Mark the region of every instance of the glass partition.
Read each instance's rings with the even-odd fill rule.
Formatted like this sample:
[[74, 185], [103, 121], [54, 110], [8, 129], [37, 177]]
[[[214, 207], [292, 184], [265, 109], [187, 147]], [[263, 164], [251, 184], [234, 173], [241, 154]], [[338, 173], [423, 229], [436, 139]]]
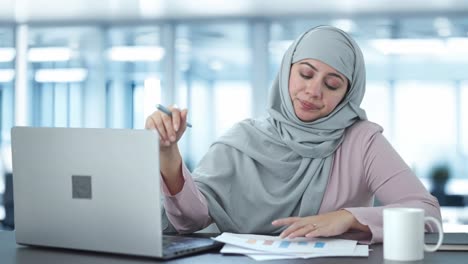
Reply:
[[11, 152], [10, 143], [10, 130], [14, 123], [14, 96], [15, 66], [15, 59], [16, 55], [13, 26], [0, 26], [0, 133], [0, 218], [0, 222], [6, 228], [11, 228], [13, 222], [12, 209], [13, 211], [12, 176]]
[[161, 42], [161, 31], [159, 26], [127, 26], [123, 27], [111, 27], [107, 33], [108, 39], [108, 46], [105, 51], [108, 70], [108, 75], [106, 91], [108, 101], [106, 118], [108, 127], [119, 128], [136, 128], [140, 129], [144, 128], [146, 117], [154, 111], [156, 103], [161, 103], [162, 97], [162, 88], [167, 92], [174, 88], [164, 86], [164, 77], [162, 67], [162, 62], [168, 55]]
[[[431, 189], [431, 174], [433, 167], [441, 163], [449, 166], [453, 176], [447, 186], [447, 193], [468, 196], [468, 80], [468, 30], [468, 19], [461, 16], [422, 16], [342, 17], [337, 15], [332, 17], [316, 16], [312, 18], [252, 18], [160, 21], [156, 22], [105, 24], [98, 23], [61, 25], [29, 25], [27, 59], [28, 96], [31, 102], [29, 117], [33, 126], [143, 128], [146, 117], [155, 110], [155, 103], [176, 104], [180, 107], [189, 109], [188, 119], [192, 124], [180, 142], [180, 148], [188, 167], [193, 169], [214, 141], [236, 122], [260, 114], [266, 106], [266, 91], [278, 72], [283, 54], [294, 39], [307, 29], [317, 25], [328, 24], [336, 26], [351, 34], [361, 47], [366, 61], [367, 90], [361, 106], [367, 111], [368, 119], [384, 127], [384, 134], [427, 187]], [[10, 128], [14, 125], [15, 93], [15, 63], [16, 55], [14, 26], [0, 26], [0, 137], [4, 172], [11, 172], [10, 148]], [[5, 180], [0, 177], [0, 193], [5, 192]], [[7, 216], [0, 206], [0, 219]], [[452, 222], [468, 221], [450, 218]]]
[[177, 26], [176, 35], [176, 75], [179, 80], [177, 104], [182, 107], [189, 107], [189, 120], [193, 123], [193, 128], [189, 129], [181, 143], [181, 147], [189, 167], [193, 167], [206, 152], [212, 142], [236, 122], [251, 116], [251, 100], [252, 88], [250, 82], [253, 65], [253, 59], [250, 55], [250, 48], [248, 24], [243, 22], [227, 22], [223, 23], [183, 23]]
[[[28, 79], [30, 95], [32, 104], [31, 113], [31, 124], [35, 126], [76, 127], [86, 126], [85, 118], [92, 115], [88, 113], [93, 112], [94, 119], [104, 114], [101, 109], [92, 106], [86, 96], [95, 97], [95, 92], [102, 88], [102, 83], [93, 82], [102, 71], [98, 68], [104, 67], [99, 64], [102, 60], [100, 39], [102, 38], [99, 29], [92, 27], [33, 27], [29, 29], [27, 58], [28, 62]], [[100, 126], [95, 121], [94, 126]]]

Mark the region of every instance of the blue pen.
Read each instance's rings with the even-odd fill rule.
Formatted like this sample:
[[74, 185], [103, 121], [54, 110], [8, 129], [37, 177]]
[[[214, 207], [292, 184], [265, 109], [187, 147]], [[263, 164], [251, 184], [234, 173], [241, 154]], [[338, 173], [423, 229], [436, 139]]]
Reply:
[[[166, 114], [169, 116], [172, 116], [172, 112], [168, 109], [162, 105], [161, 104], [157, 104], [156, 107], [157, 109]], [[187, 127], [190, 127], [191, 129], [192, 125], [188, 122], [186, 122]]]

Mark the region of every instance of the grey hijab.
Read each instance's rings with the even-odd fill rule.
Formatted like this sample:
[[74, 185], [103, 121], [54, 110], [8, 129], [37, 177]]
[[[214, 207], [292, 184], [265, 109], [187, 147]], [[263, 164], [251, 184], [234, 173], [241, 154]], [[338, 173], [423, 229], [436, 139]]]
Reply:
[[[289, 47], [283, 58], [280, 70], [271, 90], [268, 108], [269, 117], [261, 119], [248, 119], [237, 124], [211, 146], [209, 150], [193, 173], [196, 184], [207, 200], [210, 215], [222, 232], [251, 233], [278, 233], [285, 227], [275, 227], [271, 225], [271, 220], [292, 216], [310, 216], [318, 213], [327, 184], [333, 161], [333, 154], [342, 142], [345, 130], [358, 120], [366, 119], [365, 112], [359, 107], [365, 91], [365, 69], [362, 53], [354, 40], [344, 32], [336, 28], [328, 26], [318, 26], [304, 33]], [[302, 122], [295, 114], [289, 94], [288, 87], [291, 64], [307, 58], [319, 60], [331, 66], [347, 77], [350, 83], [350, 88], [341, 103], [327, 116], [311, 122]]]

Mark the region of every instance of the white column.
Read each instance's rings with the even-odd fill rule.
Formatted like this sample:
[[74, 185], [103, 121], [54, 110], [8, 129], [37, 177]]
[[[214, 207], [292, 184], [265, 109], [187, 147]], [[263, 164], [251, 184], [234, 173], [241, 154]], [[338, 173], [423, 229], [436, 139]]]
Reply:
[[389, 97], [389, 126], [388, 131], [389, 139], [394, 145], [396, 141], [396, 106], [396, 93], [397, 93], [396, 89], [395, 80], [392, 79], [388, 81]]
[[256, 65], [251, 69], [252, 75], [252, 110], [253, 108], [252, 116], [255, 117], [266, 114], [266, 110], [268, 99], [268, 94], [271, 84], [269, 80], [269, 53], [268, 44], [270, 39], [269, 28], [269, 23], [265, 21], [253, 21], [250, 26], [251, 52], [251, 61], [250, 65]]
[[16, 68], [15, 91], [15, 121], [14, 125], [19, 126], [26, 126], [31, 125], [31, 120], [30, 116], [31, 108], [31, 90], [28, 86], [28, 62], [27, 58], [28, 46], [28, 26], [25, 24], [21, 24], [16, 27]]
[[457, 155], [461, 157], [463, 156], [462, 125], [462, 91], [461, 82], [460, 80], [456, 80], [454, 84], [455, 88], [454, 89], [456, 102], [455, 103], [455, 112], [456, 118], [455, 116], [456, 128], [456, 149]]
[[95, 38], [87, 43], [89, 50], [87, 61], [88, 63], [88, 78], [84, 85], [84, 96], [83, 100], [84, 120], [84, 127], [94, 127], [96, 128], [105, 127], [106, 115], [106, 73], [105, 66], [106, 59], [104, 54], [105, 44], [104, 39], [105, 31], [100, 29], [96, 31]]
[[176, 72], [175, 45], [175, 27], [173, 23], [168, 24], [164, 24], [161, 29], [161, 42], [163, 47], [165, 51], [163, 60], [162, 61], [162, 78], [161, 82], [162, 94], [162, 104], [167, 105], [171, 105], [175, 103], [178, 98], [177, 93]]
[[[110, 100], [108, 100], [110, 112], [107, 118], [109, 118], [109, 127], [114, 128], [125, 128], [131, 119], [132, 108], [128, 106], [127, 100], [132, 100], [131, 96], [132, 96], [130, 87], [127, 87], [130, 85], [128, 76], [130, 76], [133, 70], [132, 66], [133, 62], [110, 62], [112, 65], [112, 73], [108, 96]], [[127, 37], [124, 31], [115, 31], [111, 37], [111, 44], [118, 46], [128, 46], [133, 40], [127, 40]]]

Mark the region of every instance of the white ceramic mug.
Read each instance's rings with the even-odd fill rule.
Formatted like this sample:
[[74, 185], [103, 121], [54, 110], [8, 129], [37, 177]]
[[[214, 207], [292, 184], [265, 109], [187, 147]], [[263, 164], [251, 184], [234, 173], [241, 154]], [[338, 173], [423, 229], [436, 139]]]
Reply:
[[[384, 238], [383, 236], [384, 259], [399, 261], [411, 261], [422, 260], [424, 257], [424, 251], [431, 252], [435, 251], [441, 246], [443, 238], [443, 233], [441, 223], [433, 217], [424, 217], [424, 209], [414, 208], [385, 208], [383, 212]], [[424, 243], [424, 226], [426, 222], [432, 222], [437, 226], [439, 234], [439, 240], [435, 246], [429, 246]]]

